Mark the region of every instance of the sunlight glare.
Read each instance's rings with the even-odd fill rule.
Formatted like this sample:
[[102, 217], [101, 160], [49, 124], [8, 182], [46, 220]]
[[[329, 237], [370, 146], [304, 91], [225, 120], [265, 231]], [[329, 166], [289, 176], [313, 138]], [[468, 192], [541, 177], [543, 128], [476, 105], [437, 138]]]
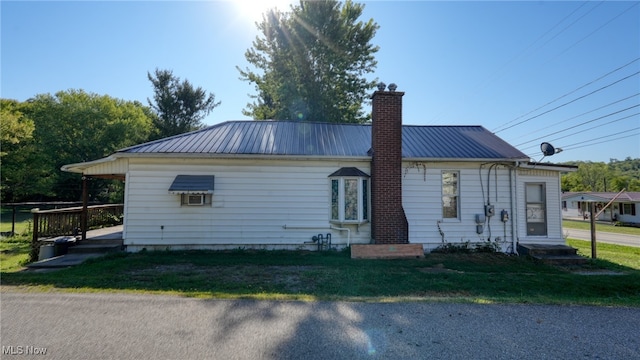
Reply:
[[288, 0], [232, 0], [233, 5], [238, 15], [252, 22], [259, 22], [262, 18], [263, 14], [270, 9], [276, 8], [282, 11], [289, 11], [290, 5], [296, 1]]

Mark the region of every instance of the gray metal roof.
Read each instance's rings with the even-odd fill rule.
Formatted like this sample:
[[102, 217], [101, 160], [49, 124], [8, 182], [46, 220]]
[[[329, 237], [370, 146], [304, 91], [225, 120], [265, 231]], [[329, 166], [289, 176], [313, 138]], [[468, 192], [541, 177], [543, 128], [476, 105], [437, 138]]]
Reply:
[[[298, 122], [292, 121], [229, 121], [195, 131], [134, 146], [118, 151], [119, 153], [142, 154], [223, 154], [352, 157], [367, 157], [371, 144], [371, 125], [362, 125]], [[430, 159], [529, 159], [521, 152], [481, 126], [415, 126], [403, 125], [403, 158]]]

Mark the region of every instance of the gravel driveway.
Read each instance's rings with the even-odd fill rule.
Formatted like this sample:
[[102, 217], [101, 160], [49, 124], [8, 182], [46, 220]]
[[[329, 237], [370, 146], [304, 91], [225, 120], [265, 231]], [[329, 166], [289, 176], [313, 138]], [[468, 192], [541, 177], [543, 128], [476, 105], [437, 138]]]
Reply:
[[[4, 286], [1, 296], [1, 331], [2, 359], [34, 358], [39, 359], [577, 359], [640, 359], [640, 309], [573, 306], [491, 305], [427, 303], [286, 302], [241, 300], [206, 300], [154, 295], [41, 293], [23, 293]], [[18, 352], [34, 354], [22, 357]]]

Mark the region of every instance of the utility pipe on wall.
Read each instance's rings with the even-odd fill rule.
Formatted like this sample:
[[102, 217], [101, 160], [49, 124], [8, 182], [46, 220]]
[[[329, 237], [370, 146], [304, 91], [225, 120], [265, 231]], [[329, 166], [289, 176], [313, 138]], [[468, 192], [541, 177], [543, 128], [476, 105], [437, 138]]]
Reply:
[[302, 226], [290, 226], [284, 225], [283, 224], [283, 229], [294, 229], [309, 230], [316, 229], [314, 230], [325, 229], [344, 231], [347, 231], [348, 236], [347, 239], [347, 246], [350, 246], [350, 230], [349, 228], [345, 228], [337, 227], [332, 225], [328, 227], [308, 227]]

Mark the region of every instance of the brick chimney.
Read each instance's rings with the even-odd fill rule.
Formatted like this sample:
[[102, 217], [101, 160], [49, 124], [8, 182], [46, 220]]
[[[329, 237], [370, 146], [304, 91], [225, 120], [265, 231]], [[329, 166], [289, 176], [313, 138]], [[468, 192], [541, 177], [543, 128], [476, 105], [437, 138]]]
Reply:
[[402, 204], [402, 97], [405, 92], [396, 92], [396, 84], [389, 84], [389, 91], [385, 91], [385, 83], [380, 83], [372, 96], [372, 156], [371, 173], [372, 237], [375, 244], [408, 244], [408, 224]]

